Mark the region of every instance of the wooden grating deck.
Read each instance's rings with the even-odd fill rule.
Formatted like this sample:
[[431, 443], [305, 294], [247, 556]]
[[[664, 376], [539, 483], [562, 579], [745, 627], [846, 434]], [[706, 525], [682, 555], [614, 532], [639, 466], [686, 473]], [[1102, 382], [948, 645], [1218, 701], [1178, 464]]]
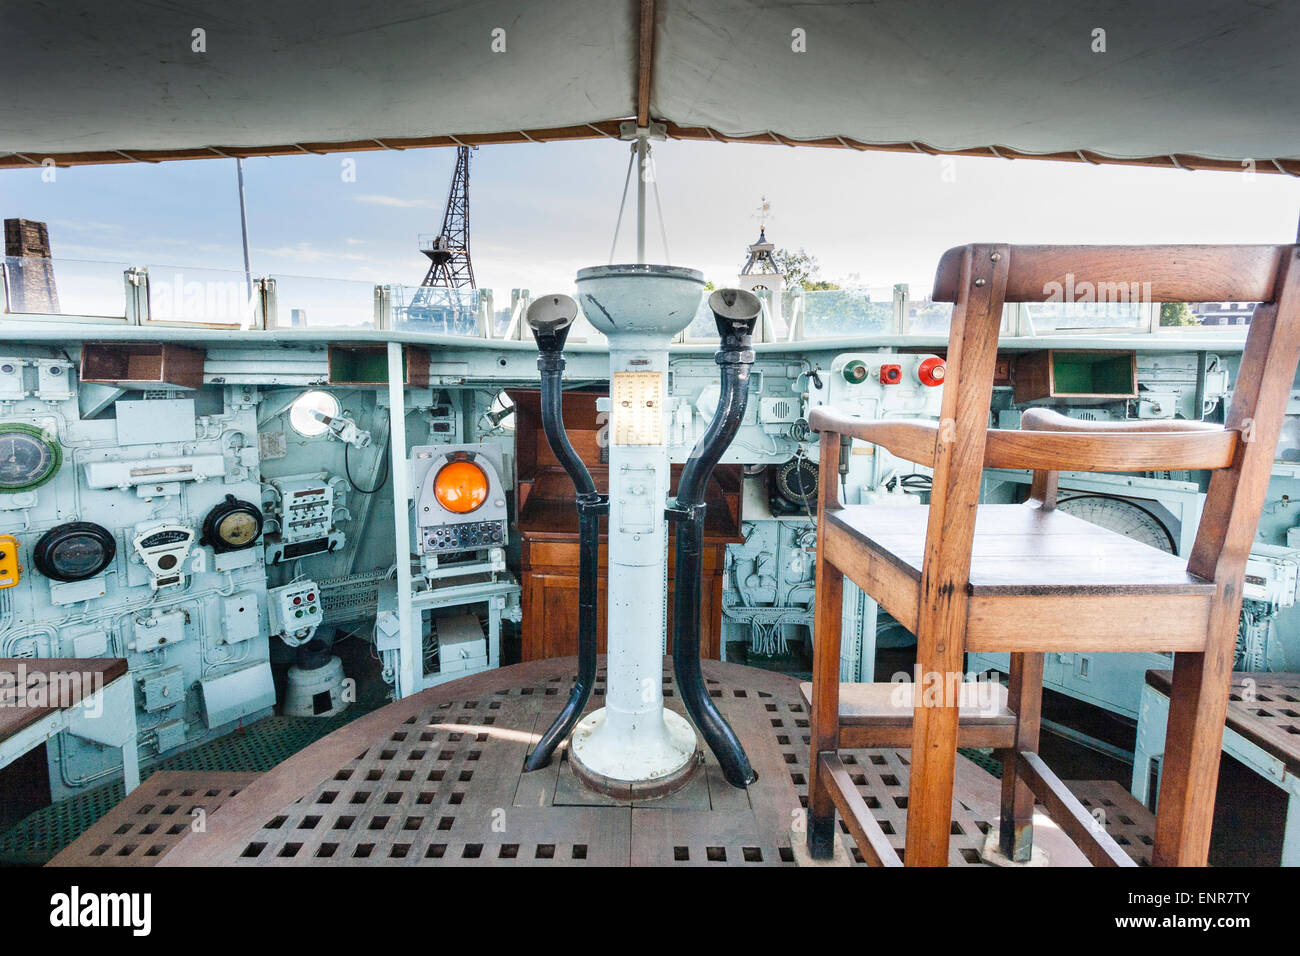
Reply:
[[[802, 821], [807, 791], [808, 717], [795, 679], [733, 664], [704, 662], [711, 694], [742, 740], [760, 778], [745, 792], [727, 785], [711, 753], [685, 788], [663, 799], [628, 803], [592, 793], [577, 782], [565, 758], [534, 774], [520, 773], [525, 754], [564, 703], [576, 663], [570, 658], [516, 665], [436, 687], [357, 719], [253, 780], [233, 774], [157, 774], [54, 861], [94, 865], [459, 865], [464, 866], [793, 865], [791, 822]], [[846, 768], [896, 848], [902, 848], [906, 824], [908, 773], [907, 750], [843, 751]], [[949, 863], [979, 865], [979, 851], [997, 811], [998, 780], [960, 755]], [[202, 833], [187, 826], [167, 840], [122, 827], [172, 808], [182, 815], [208, 789], [217, 789]], [[1041, 838], [1056, 865], [1084, 865], [1082, 855], [1058, 832], [1045, 827]], [[665, 667], [664, 692], [669, 707], [681, 711], [670, 667]], [[602, 706], [604, 661], [589, 708]], [[1149, 834], [1129, 840], [1136, 853], [1149, 844]], [[1127, 826], [1117, 814], [1104, 820], [1108, 828]], [[1139, 828], [1149, 821], [1124, 813]]]

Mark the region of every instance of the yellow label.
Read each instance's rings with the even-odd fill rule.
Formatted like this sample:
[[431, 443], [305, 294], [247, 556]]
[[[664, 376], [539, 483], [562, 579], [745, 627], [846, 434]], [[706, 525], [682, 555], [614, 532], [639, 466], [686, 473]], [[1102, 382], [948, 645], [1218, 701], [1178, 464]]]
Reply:
[[611, 410], [612, 444], [624, 446], [651, 446], [664, 444], [663, 406], [664, 375], [660, 372], [617, 372], [613, 375], [611, 393]]
[[12, 587], [19, 583], [22, 568], [18, 562], [18, 541], [13, 535], [0, 535], [0, 589]]

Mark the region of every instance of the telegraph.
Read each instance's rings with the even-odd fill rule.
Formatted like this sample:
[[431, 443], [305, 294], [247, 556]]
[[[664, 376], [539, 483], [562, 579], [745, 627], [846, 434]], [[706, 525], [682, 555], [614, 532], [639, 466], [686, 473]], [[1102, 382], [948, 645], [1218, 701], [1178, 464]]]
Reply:
[[187, 526], [163, 522], [140, 529], [133, 539], [133, 548], [151, 575], [150, 586], [153, 591], [181, 585], [184, 579], [183, 567], [197, 536], [194, 530]]

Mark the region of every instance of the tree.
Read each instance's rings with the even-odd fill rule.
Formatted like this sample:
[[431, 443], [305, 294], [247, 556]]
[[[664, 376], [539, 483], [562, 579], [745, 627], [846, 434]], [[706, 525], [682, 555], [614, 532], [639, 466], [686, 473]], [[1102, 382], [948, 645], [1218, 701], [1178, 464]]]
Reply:
[[819, 279], [820, 267], [816, 257], [808, 254], [802, 247], [796, 251], [785, 249], [775, 250], [772, 254], [773, 262], [790, 287], [798, 286], [806, 291], [829, 290], [840, 289], [837, 284]]
[[1160, 327], [1190, 326], [1199, 324], [1191, 311], [1188, 304], [1184, 302], [1161, 303], [1159, 323]]

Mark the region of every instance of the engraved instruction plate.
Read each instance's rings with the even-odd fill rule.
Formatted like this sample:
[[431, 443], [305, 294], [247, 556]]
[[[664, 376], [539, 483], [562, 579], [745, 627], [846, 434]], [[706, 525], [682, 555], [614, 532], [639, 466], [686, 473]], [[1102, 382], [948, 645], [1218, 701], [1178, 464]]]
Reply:
[[663, 406], [664, 375], [660, 372], [617, 372], [613, 374], [611, 402], [612, 444], [626, 446], [651, 446], [664, 444]]

